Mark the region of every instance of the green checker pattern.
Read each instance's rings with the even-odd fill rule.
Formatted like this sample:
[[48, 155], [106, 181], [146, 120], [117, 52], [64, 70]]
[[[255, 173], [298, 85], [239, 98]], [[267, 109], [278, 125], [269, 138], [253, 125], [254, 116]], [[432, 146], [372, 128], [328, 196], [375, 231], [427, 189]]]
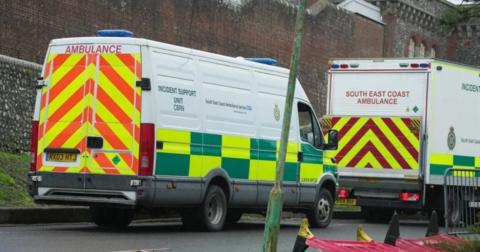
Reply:
[[[469, 156], [455, 155], [434, 154], [431, 156], [430, 167], [430, 175], [439, 175], [443, 176], [446, 170], [450, 168], [467, 169], [480, 169], [480, 157]], [[476, 172], [477, 176], [480, 176], [480, 172]]]
[[[193, 156], [201, 157], [219, 157], [221, 161], [217, 165], [225, 170], [231, 178], [238, 179], [249, 179], [249, 170], [252, 164], [252, 160], [261, 161], [272, 161], [276, 163], [278, 154], [276, 150], [278, 143], [273, 140], [257, 139], [249, 138], [250, 146], [246, 147], [235, 146], [230, 148], [237, 148], [242, 151], [249, 151], [248, 159], [246, 156], [240, 157], [235, 157], [222, 155], [222, 143], [225, 136], [214, 134], [190, 132], [190, 142], [181, 147], [185, 151], [190, 153], [177, 153], [161, 148], [157, 148], [156, 156], [155, 175], [166, 176], [189, 176], [192, 165], [189, 163], [193, 160]], [[304, 160], [302, 163], [319, 165], [323, 164], [323, 152], [308, 144], [301, 144], [301, 150], [304, 154]], [[297, 161], [293, 162], [290, 160], [285, 164], [284, 181], [293, 182], [298, 181], [299, 171], [299, 165]], [[326, 166], [324, 167], [330, 171], [334, 167]], [[274, 173], [271, 179], [274, 180]], [[164, 146], [169, 143], [163, 143]], [[262, 169], [261, 166], [256, 169]], [[323, 169], [323, 165], [319, 166]]]

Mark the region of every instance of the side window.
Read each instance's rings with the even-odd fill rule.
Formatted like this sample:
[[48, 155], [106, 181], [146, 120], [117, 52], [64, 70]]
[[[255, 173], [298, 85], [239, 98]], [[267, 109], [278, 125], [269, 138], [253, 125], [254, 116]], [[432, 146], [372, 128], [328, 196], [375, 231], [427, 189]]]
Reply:
[[298, 110], [299, 122], [300, 136], [301, 140], [309, 143], [316, 147], [320, 147], [322, 143], [321, 134], [319, 126], [317, 120], [316, 120], [313, 112], [309, 106], [303, 103], [298, 103]]

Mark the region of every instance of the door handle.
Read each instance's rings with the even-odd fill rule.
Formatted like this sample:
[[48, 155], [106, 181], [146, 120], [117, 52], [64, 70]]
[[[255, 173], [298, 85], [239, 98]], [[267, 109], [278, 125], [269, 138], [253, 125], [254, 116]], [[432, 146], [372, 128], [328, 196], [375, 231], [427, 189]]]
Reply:
[[99, 149], [103, 147], [103, 139], [102, 137], [98, 137], [88, 136], [87, 139], [87, 148], [95, 148]]
[[298, 152], [297, 155], [297, 161], [299, 162], [303, 162], [304, 157], [303, 152]]

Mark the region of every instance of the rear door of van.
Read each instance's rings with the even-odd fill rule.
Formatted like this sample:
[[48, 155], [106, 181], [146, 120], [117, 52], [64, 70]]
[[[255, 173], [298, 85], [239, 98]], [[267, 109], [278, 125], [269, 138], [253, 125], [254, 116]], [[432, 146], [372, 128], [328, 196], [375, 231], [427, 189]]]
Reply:
[[43, 184], [53, 187], [61, 187], [91, 189], [109, 189], [109, 184], [95, 175], [137, 175], [139, 163], [138, 158], [139, 152], [141, 97], [141, 90], [136, 86], [136, 82], [141, 79], [141, 61], [140, 46], [115, 44], [68, 44], [70, 45], [50, 46], [43, 72], [44, 84], [40, 105], [37, 160], [36, 172], [46, 172], [59, 175], [47, 178]]
[[[361, 63], [359, 69], [331, 71], [330, 78], [328, 116], [324, 118], [323, 124], [325, 132], [332, 128], [339, 131], [339, 142], [338, 149], [332, 153], [335, 157], [339, 170], [340, 178], [355, 177], [394, 178], [397, 182], [399, 178], [415, 180], [420, 177], [420, 165], [421, 135], [426, 107], [426, 98], [429, 73], [429, 68], [401, 69], [398, 63], [391, 65], [371, 64], [371, 69], [361, 69]], [[386, 70], [389, 66], [393, 68]]]

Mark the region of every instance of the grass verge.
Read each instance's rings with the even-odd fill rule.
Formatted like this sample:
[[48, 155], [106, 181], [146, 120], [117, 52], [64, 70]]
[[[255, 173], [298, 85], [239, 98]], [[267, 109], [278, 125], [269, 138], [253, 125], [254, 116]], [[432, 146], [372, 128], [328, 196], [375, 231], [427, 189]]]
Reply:
[[32, 199], [27, 192], [27, 175], [29, 168], [29, 156], [26, 154], [15, 154], [0, 152], [0, 207], [28, 207], [35, 206]]

